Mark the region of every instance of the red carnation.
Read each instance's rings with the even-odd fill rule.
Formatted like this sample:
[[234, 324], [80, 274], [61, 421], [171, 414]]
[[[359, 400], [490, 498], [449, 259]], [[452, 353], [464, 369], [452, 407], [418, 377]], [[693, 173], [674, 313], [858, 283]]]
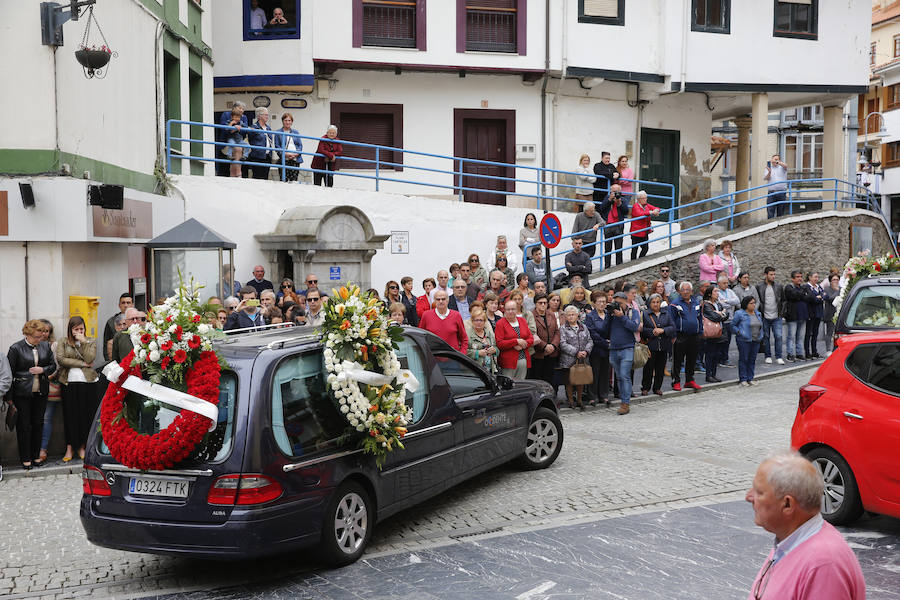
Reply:
[[174, 361], [179, 364], [184, 363], [187, 358], [187, 354], [184, 349], [180, 349], [175, 352], [174, 357]]
[[874, 263], [874, 268], [875, 270], [880, 272], [881, 271], [881, 267], [879, 263], [875, 262], [877, 263]]
[[194, 349], [199, 347], [201, 343], [201, 339], [198, 335], [194, 335], [187, 343], [190, 348]]
[[151, 340], [152, 339], [150, 334], [149, 333], [145, 333], [140, 337], [142, 344], [149, 344]]
[[160, 345], [160, 349], [167, 352], [168, 351], [173, 347], [173, 342], [170, 340], [165, 342]]
[[166, 370], [168, 365], [170, 361], [170, 357], [166, 356], [162, 359], [161, 364], [161, 369]]
[[183, 330], [181, 326], [177, 326], [175, 331], [173, 335], [176, 340], [181, 341]]
[[194, 315], [192, 318], [192, 322], [197, 323], [198, 323], [201, 321], [201, 317], [198, 313], [198, 315]]
[[173, 319], [174, 318], [170, 315], [165, 318], [166, 323], [167, 322], [171, 322]]

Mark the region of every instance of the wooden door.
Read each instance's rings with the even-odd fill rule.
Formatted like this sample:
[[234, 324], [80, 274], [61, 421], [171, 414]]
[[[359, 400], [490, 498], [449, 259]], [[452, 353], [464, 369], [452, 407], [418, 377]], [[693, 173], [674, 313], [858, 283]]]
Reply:
[[[515, 145], [514, 134], [515, 128], [514, 111], [477, 110], [455, 109], [455, 144], [454, 153], [457, 157], [511, 164], [515, 159]], [[506, 193], [515, 191], [515, 184], [512, 180], [515, 176], [515, 168], [507, 166], [464, 162], [462, 166], [463, 177], [456, 177], [457, 185], [471, 189], [463, 191], [464, 201], [487, 204], [506, 205]]]
[[[640, 164], [640, 179], [646, 181], [668, 183], [676, 187], [674, 197], [678, 198], [680, 132], [676, 130], [668, 130], [641, 128]], [[648, 194], [665, 195], [669, 192], [666, 188], [652, 185], [642, 187]], [[663, 198], [651, 198], [650, 203], [662, 209], [672, 208], [672, 203]]]

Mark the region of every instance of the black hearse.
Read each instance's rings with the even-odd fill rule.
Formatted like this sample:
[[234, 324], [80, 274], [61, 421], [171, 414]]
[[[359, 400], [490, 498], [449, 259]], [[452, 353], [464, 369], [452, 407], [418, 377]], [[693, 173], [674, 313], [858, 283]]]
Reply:
[[[319, 331], [289, 328], [233, 336], [216, 346], [233, 370], [222, 372], [218, 426], [191, 458], [172, 470], [143, 472], [120, 465], [110, 456], [96, 428], [91, 435], [84, 464], [81, 520], [89, 540], [97, 545], [124, 550], [217, 559], [235, 559], [284, 552], [319, 544], [323, 558], [334, 565], [352, 562], [364, 552], [375, 523], [493, 467], [516, 459], [524, 469], [548, 468], [556, 459], [563, 444], [563, 432], [549, 384], [535, 381], [515, 382], [503, 377], [493, 378], [474, 362], [429, 332], [407, 327], [397, 355], [404, 367], [410, 369], [422, 385], [406, 397], [414, 416], [403, 441], [407, 449], [390, 452], [381, 468], [345, 436], [347, 422], [328, 399]], [[157, 429], [166, 427], [177, 413], [163, 406], [151, 421]]]

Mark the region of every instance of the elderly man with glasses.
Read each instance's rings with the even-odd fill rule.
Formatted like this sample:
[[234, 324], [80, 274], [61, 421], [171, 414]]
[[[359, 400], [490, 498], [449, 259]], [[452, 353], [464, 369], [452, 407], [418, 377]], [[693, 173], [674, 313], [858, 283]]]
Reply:
[[452, 347], [465, 354], [468, 348], [468, 336], [460, 313], [448, 307], [449, 300], [446, 290], [437, 290], [434, 295], [434, 308], [426, 311], [420, 320], [419, 327], [433, 333], [445, 341]]
[[307, 290], [306, 298], [307, 304], [307, 324], [314, 327], [324, 325], [325, 312], [322, 309], [322, 304], [323, 300], [321, 292], [317, 289]]
[[308, 289], [296, 291], [298, 294], [305, 296], [310, 292], [318, 289], [317, 285], [319, 280], [315, 274], [307, 274], [305, 282]]
[[130, 337], [129, 328], [134, 324], [142, 324], [146, 322], [146, 313], [132, 307], [125, 310], [125, 321], [123, 330], [117, 332], [113, 340], [110, 359], [118, 363], [122, 361], [133, 349], [133, 345]]
[[840, 532], [824, 520], [820, 513], [821, 503], [824, 492], [822, 476], [811, 462], [794, 451], [772, 455], [761, 463], [745, 498], [753, 507], [755, 524], [775, 535], [774, 546], [753, 582], [749, 600], [759, 600], [765, 598], [784, 600], [814, 599], [819, 600], [860, 600], [865, 598], [866, 585], [858, 560]]

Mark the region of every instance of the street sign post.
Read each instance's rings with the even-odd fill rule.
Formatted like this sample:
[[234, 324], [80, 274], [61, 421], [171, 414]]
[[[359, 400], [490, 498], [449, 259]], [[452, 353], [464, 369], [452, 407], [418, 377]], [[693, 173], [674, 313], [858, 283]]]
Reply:
[[560, 220], [554, 213], [548, 213], [543, 216], [539, 225], [539, 233], [541, 241], [545, 249], [545, 253], [547, 285], [548, 292], [553, 292], [553, 279], [551, 267], [550, 250], [558, 246], [562, 237], [562, 229]]

